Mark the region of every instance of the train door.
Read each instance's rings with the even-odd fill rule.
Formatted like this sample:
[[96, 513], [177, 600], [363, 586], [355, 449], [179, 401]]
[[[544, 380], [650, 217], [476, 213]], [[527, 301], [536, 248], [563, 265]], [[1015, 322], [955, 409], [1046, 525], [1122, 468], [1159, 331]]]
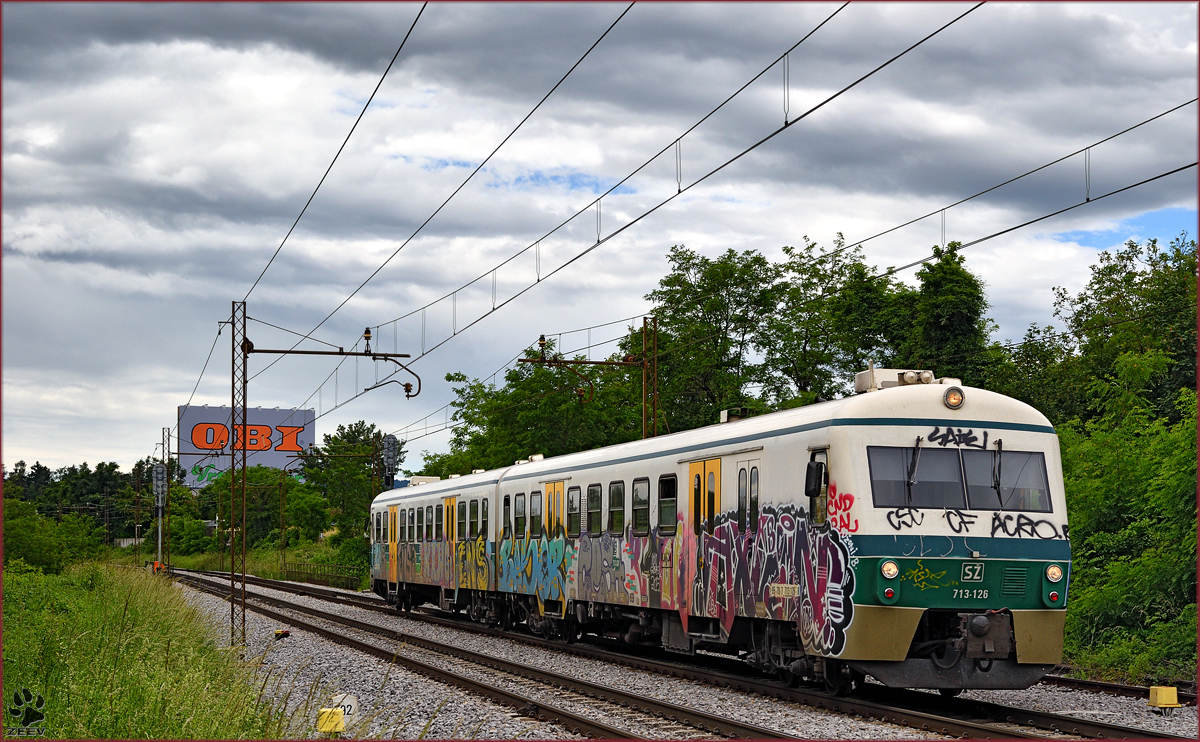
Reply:
[[548, 540], [553, 539], [557, 534], [562, 523], [563, 511], [564, 487], [564, 481], [545, 483], [545, 493], [546, 503], [545, 507], [544, 530]]
[[721, 510], [721, 460], [716, 458], [689, 463], [689, 481], [691, 492], [691, 515], [696, 557], [692, 583], [692, 595], [689, 608], [692, 615], [708, 615], [708, 606], [717, 596], [709, 596], [711, 586], [724, 585], [723, 560], [719, 564], [713, 563], [718, 557], [716, 552], [707, 550], [707, 537], [711, 536], [716, 524], [716, 516]]
[[439, 573], [445, 576], [440, 583], [443, 588], [455, 587], [458, 583], [456, 545], [458, 533], [456, 527], [456, 496], [443, 498], [445, 507], [444, 524], [444, 539], [441, 556], [443, 563], [449, 565], [448, 570]]
[[398, 541], [397, 516], [397, 506], [389, 506], [385, 516], [389, 522], [388, 536], [387, 541], [388, 577], [389, 582], [394, 584], [398, 582], [397, 558], [398, 554], [397, 539]]

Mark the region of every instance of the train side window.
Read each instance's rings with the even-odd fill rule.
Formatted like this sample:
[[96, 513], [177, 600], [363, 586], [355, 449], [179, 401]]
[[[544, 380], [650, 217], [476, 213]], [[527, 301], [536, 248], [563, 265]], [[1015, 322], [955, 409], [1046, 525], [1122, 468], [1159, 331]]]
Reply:
[[515, 496], [514, 507], [514, 526], [516, 538], [523, 539], [526, 537], [526, 502], [524, 493], [519, 493]]
[[693, 489], [692, 510], [694, 534], [698, 536], [701, 532], [702, 494], [702, 478], [700, 474], [695, 474], [693, 478]]
[[[820, 471], [820, 480], [812, 483], [817, 495], [809, 497], [809, 504], [810, 516], [814, 525], [820, 525], [825, 523], [827, 519], [828, 498], [827, 493], [828, 474], [827, 469], [827, 449], [813, 450], [810, 455], [810, 465], [806, 470], [806, 491], [809, 487], [808, 477], [810, 471], [814, 477]], [[812, 467], [813, 462], [821, 463], [821, 467]]]
[[387, 512], [379, 514], [382, 516], [382, 541], [386, 543], [388, 541], [388, 537], [389, 531], [388, 532], [389, 518]]
[[418, 541], [425, 541], [424, 515], [425, 511], [424, 508], [416, 508], [417, 523], [417, 527], [416, 529]]
[[443, 504], [437, 504], [435, 511], [435, 541], [443, 541]]
[[431, 505], [426, 507], [425, 539], [427, 541], [433, 541], [433, 525], [434, 515], [433, 506]]
[[469, 536], [472, 540], [477, 537], [479, 533], [479, 504], [478, 500], [471, 500], [469, 507]]
[[467, 535], [467, 503], [464, 501], [459, 501], [457, 507], [458, 507], [457, 520], [457, 540], [462, 541], [466, 539]]
[[737, 514], [738, 532], [741, 534], [746, 532], [747, 518], [748, 492], [748, 472], [745, 466], [740, 466], [738, 474], [738, 507]]
[[374, 521], [374, 529], [372, 532], [372, 543], [378, 543], [380, 540], [380, 514], [376, 513]]
[[566, 506], [567, 514], [567, 531], [566, 535], [571, 538], [579, 537], [581, 530], [580, 487], [574, 486], [568, 489]]
[[598, 484], [594, 485], [589, 485], [587, 492], [587, 533], [591, 536], [596, 536], [600, 535], [602, 528], [602, 487]]
[[705, 521], [705, 529], [710, 536], [713, 532], [716, 515], [716, 491], [717, 485], [715, 472], [709, 471], [707, 474], [707, 490], [706, 494], [707, 498], [708, 512], [708, 517]]
[[632, 486], [632, 530], [634, 536], [644, 536], [649, 534], [649, 491], [650, 487], [648, 478], [634, 479]]
[[752, 466], [750, 472], [749, 497], [749, 516], [750, 520], [749, 525], [751, 531], [757, 533], [759, 526], [759, 468], [756, 466]]
[[542, 496], [541, 492], [531, 492], [529, 506], [529, 530], [531, 538], [540, 538], [542, 534]]
[[503, 537], [510, 535], [511, 509], [510, 495], [505, 494], [503, 498], [502, 505], [502, 521], [501, 528]]
[[399, 509], [399, 519], [398, 542], [407, 542], [406, 524], [407, 522], [406, 516], [407, 514], [405, 509]]
[[408, 541], [411, 543], [417, 541], [415, 526], [416, 526], [416, 518], [414, 509], [410, 508], [408, 511]]
[[673, 535], [676, 531], [677, 503], [677, 478], [673, 475], [664, 475], [659, 478], [658, 495], [658, 529], [659, 535]]
[[489, 518], [488, 517], [488, 501], [485, 497], [481, 502], [481, 515], [480, 534], [486, 539], [488, 535]]
[[625, 503], [624, 482], [610, 482], [609, 491], [609, 504], [608, 533], [615, 535], [620, 535], [624, 533], [625, 517]]

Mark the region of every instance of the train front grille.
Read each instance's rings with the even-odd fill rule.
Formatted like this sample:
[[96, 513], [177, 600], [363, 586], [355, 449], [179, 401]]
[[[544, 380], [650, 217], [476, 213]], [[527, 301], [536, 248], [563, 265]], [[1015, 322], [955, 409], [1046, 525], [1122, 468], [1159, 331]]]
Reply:
[[1027, 569], [1023, 567], [1010, 567], [1004, 569], [1002, 588], [1001, 595], [1005, 598], [1020, 598], [1025, 596], [1027, 584]]

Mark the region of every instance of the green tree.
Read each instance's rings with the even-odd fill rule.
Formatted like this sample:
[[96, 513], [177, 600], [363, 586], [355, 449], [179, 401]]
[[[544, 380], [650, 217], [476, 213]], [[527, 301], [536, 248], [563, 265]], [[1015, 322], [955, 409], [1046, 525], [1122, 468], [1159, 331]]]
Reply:
[[[382, 486], [382, 434], [374, 425], [359, 421], [348, 426], [339, 425], [335, 434], [323, 435], [323, 445], [315, 448], [313, 455], [304, 458], [302, 471], [305, 481], [325, 499], [331, 509], [332, 523], [338, 530], [333, 543], [338, 546], [344, 539], [364, 539], [370, 504]], [[403, 462], [405, 455], [403, 444], [401, 444], [397, 463]]]
[[901, 368], [931, 369], [939, 376], [960, 378], [966, 385], [983, 386], [988, 376], [988, 359], [993, 356], [988, 350], [990, 322], [985, 315], [988, 306], [983, 283], [963, 266], [964, 258], [957, 253], [961, 243], [951, 242], [945, 248], [933, 247], [934, 261], [923, 265], [917, 274], [920, 283], [914, 308], [914, 321], [910, 335], [900, 348], [897, 360]]
[[[672, 269], [646, 297], [653, 304], [658, 323], [660, 409], [667, 431], [679, 431], [715, 423], [721, 409], [737, 406], [765, 407], [745, 391], [748, 384], [760, 375], [750, 353], [778, 302], [779, 268], [754, 249], [739, 253], [731, 249], [712, 260], [676, 244], [667, 255]], [[641, 353], [640, 336], [625, 349], [626, 353]]]

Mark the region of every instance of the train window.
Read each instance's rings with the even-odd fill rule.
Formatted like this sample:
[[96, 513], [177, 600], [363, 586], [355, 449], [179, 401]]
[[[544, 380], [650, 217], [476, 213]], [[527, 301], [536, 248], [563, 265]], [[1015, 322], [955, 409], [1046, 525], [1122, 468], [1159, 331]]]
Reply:
[[390, 515], [391, 529], [391, 537], [395, 540], [397, 537], [397, 532], [396, 528], [397, 522], [397, 518], [396, 511], [392, 510]]
[[387, 513], [380, 513], [382, 522], [382, 541], [386, 543], [388, 540], [388, 532], [389, 519]]
[[415, 526], [416, 526], [415, 510], [411, 508], [408, 511], [408, 539], [409, 543], [417, 541]]
[[[820, 449], [810, 452], [810, 468], [806, 469], [806, 479], [805, 486], [808, 487], [808, 477], [814, 477], [814, 487], [817, 495], [809, 498], [809, 515], [814, 525], [823, 525], [828, 519], [828, 474], [827, 449]], [[823, 466], [819, 467], [821, 474], [820, 482], [815, 481], [814, 467], [811, 466], [811, 462], [818, 462]]]
[[461, 500], [458, 504], [458, 514], [457, 539], [460, 541], [465, 540], [468, 532], [467, 527], [467, 503]]
[[737, 521], [739, 534], [746, 532], [746, 522], [748, 498], [748, 474], [747, 470], [744, 466], [739, 468], [738, 479], [738, 502]]
[[692, 509], [694, 534], [699, 536], [701, 532], [701, 520], [702, 508], [701, 504], [702, 490], [702, 476], [698, 473], [693, 476], [693, 490]]
[[406, 525], [407, 521], [406, 517], [407, 511], [403, 509], [399, 509], [399, 528], [397, 542], [407, 542]]
[[1052, 508], [1050, 500], [1044, 454], [1036, 452], [961, 450], [968, 500], [970, 509], [1051, 512]]
[[380, 540], [380, 514], [376, 513], [374, 521], [375, 525], [373, 532], [373, 543], [378, 543]]
[[749, 491], [749, 527], [752, 532], [757, 533], [759, 526], [759, 468], [753, 465], [750, 470]]
[[602, 530], [602, 487], [598, 484], [589, 486], [587, 492], [587, 508], [588, 514], [587, 531], [590, 536], [599, 536]]
[[469, 535], [472, 540], [479, 535], [479, 504], [478, 500], [471, 500], [469, 508]]
[[433, 541], [433, 517], [434, 513], [432, 505], [426, 507], [425, 538], [426, 541]]
[[542, 534], [542, 496], [541, 492], [531, 492], [529, 506], [529, 530], [531, 538], [540, 538]]
[[510, 495], [504, 495], [502, 507], [502, 522], [501, 527], [502, 533], [502, 537], [510, 535], [511, 510]]
[[488, 533], [489, 520], [488, 517], [488, 501], [486, 498], [481, 501], [481, 518], [480, 533], [486, 540]]
[[867, 451], [872, 484], [873, 501], [876, 507], [899, 507], [961, 509], [965, 507], [962, 467], [957, 449], [896, 447], [879, 447], [870, 446]]
[[571, 538], [578, 537], [581, 531], [580, 487], [575, 486], [569, 488], [567, 492], [567, 501], [566, 505], [567, 515], [567, 531], [566, 535]]
[[658, 529], [659, 535], [673, 535], [676, 530], [677, 504], [677, 481], [675, 475], [666, 475], [659, 478], [658, 497]]
[[623, 481], [609, 483], [609, 502], [608, 533], [616, 535], [623, 535], [625, 522], [625, 497]]
[[425, 537], [424, 508], [416, 508], [417, 524], [417, 541], [424, 541]]
[[514, 527], [516, 538], [523, 539], [526, 535], [526, 518], [525, 497], [525, 493], [520, 493], [515, 496], [514, 507]]
[[714, 471], [709, 471], [707, 475], [707, 488], [706, 492], [707, 500], [707, 510], [708, 516], [705, 521], [705, 530], [711, 535], [713, 531], [716, 514], [716, 475]]
[[633, 480], [632, 489], [632, 530], [634, 536], [644, 536], [649, 534], [649, 478], [641, 478]]
[[436, 506], [435, 513], [435, 531], [434, 536], [435, 540], [439, 542], [443, 540], [443, 505], [440, 504]]

